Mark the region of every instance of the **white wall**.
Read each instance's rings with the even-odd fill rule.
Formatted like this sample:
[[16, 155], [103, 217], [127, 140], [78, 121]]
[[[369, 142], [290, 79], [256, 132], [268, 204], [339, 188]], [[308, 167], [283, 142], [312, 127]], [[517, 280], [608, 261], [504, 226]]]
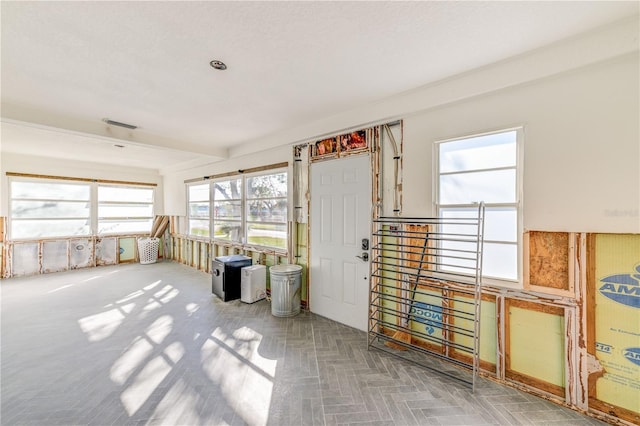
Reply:
[[158, 185], [155, 192], [155, 214], [163, 214], [164, 202], [164, 191], [162, 185], [162, 178], [157, 171], [149, 169], [143, 169], [77, 161], [64, 160], [44, 157], [24, 155], [4, 152], [0, 159], [1, 183], [0, 216], [8, 216], [8, 179], [4, 172], [11, 172], [55, 176], [116, 180], [135, 182], [154, 183]]
[[[404, 116], [403, 216], [430, 216], [434, 214], [432, 202], [432, 153], [434, 141], [517, 126], [524, 126], [524, 230], [629, 233], [640, 233], [640, 155], [639, 60], [637, 52], [522, 84], [448, 103]], [[281, 146], [267, 151], [242, 156], [185, 172], [169, 174], [164, 177], [165, 214], [184, 216], [186, 211], [184, 180], [198, 177], [291, 160], [291, 146]]]
[[640, 159], [638, 54], [631, 54], [606, 63], [592, 66], [528, 84], [413, 115], [405, 119], [404, 182], [404, 215], [432, 215], [432, 145], [434, 141], [520, 125], [524, 125], [524, 228], [532, 230], [602, 232], [640, 232]]

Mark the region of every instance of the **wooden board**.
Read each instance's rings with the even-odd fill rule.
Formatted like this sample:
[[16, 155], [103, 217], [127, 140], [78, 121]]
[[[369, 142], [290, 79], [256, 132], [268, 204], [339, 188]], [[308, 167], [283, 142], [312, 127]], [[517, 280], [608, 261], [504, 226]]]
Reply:
[[529, 264], [528, 271], [529, 284], [544, 287], [567, 290], [569, 289], [569, 234], [565, 232], [552, 232], [531, 231], [527, 232], [529, 253], [528, 260]]

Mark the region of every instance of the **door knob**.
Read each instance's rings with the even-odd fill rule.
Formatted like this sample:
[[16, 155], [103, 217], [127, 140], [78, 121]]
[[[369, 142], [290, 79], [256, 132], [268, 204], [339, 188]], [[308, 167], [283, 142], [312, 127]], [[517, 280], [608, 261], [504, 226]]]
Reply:
[[366, 262], [369, 258], [369, 256], [368, 252], [363, 252], [362, 255], [358, 256], [354, 256]]

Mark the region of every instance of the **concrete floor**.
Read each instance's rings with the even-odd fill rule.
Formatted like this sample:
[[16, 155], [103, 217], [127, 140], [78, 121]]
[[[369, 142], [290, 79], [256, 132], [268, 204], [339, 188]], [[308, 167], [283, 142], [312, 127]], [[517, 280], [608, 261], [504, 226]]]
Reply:
[[[367, 351], [366, 334], [307, 312], [293, 318], [273, 318], [267, 300], [249, 306], [238, 301], [223, 303], [210, 293], [210, 275], [176, 263], [166, 262], [150, 265], [128, 264], [6, 280], [1, 283], [1, 425], [142, 424], [189, 425], [333, 425], [338, 424], [405, 425], [555, 424], [562, 425], [602, 424], [596, 420], [522, 392], [481, 379], [473, 395], [467, 385], [376, 350]], [[432, 360], [434, 367], [450, 368]]]

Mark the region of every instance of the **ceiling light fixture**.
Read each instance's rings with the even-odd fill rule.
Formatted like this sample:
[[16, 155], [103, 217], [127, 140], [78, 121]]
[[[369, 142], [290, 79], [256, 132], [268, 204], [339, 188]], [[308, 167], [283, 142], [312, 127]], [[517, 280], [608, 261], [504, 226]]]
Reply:
[[110, 125], [112, 125], [122, 127], [133, 130], [136, 129], [137, 129], [138, 126], [133, 125], [120, 122], [111, 120], [107, 118], [104, 118], [102, 121]]
[[217, 60], [213, 60], [210, 62], [210, 66], [218, 70], [226, 70], [227, 68], [226, 64], [221, 61]]

